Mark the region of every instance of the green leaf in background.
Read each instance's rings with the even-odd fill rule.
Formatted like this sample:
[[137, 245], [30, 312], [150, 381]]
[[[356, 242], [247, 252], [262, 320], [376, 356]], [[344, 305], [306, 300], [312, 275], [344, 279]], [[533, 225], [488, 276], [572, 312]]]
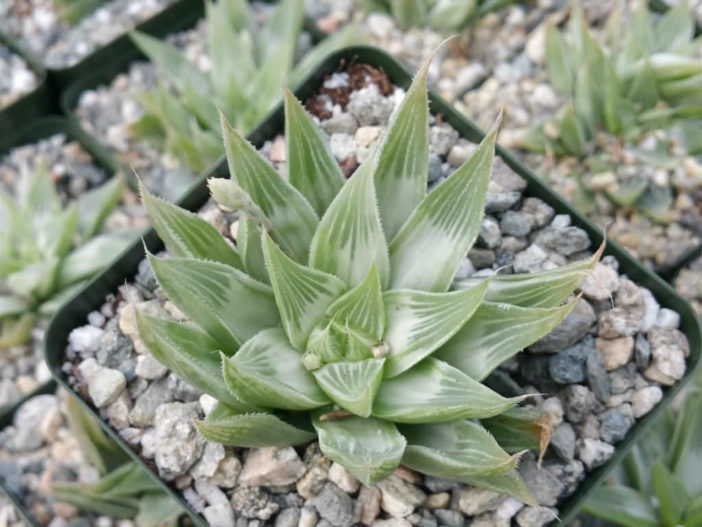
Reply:
[[223, 357], [223, 376], [231, 391], [244, 401], [254, 406], [276, 408], [288, 410], [306, 410], [320, 407], [330, 402], [315, 381], [313, 377], [304, 367], [301, 360], [301, 353], [291, 347], [282, 328], [272, 328], [260, 332], [247, 341], [231, 358]]
[[127, 248], [134, 239], [132, 234], [123, 234], [112, 233], [108, 234], [102, 234], [92, 238], [66, 256], [60, 268], [56, 284], [57, 289], [61, 289], [81, 280], [92, 277], [100, 271], [121, 254], [123, 250]]
[[389, 346], [389, 353], [385, 371], [386, 377], [391, 377], [404, 372], [439, 348], [458, 331], [469, 320], [483, 300], [488, 287], [488, 280], [484, 280], [465, 289], [448, 293], [433, 293], [420, 291], [398, 290], [385, 292], [383, 299], [386, 311], [386, 329], [384, 340]]
[[51, 496], [54, 501], [68, 503], [84, 511], [92, 512], [99, 515], [103, 515], [118, 518], [132, 518], [138, 513], [139, 501], [135, 498], [129, 498], [119, 497], [115, 498], [103, 496], [99, 493], [91, 491], [89, 487], [86, 487], [78, 483], [53, 483], [51, 489]]
[[447, 33], [458, 30], [468, 23], [475, 11], [477, 6], [477, 0], [438, 0], [429, 12], [429, 23], [432, 28], [438, 32]]
[[572, 95], [574, 86], [574, 74], [573, 67], [575, 66], [571, 61], [568, 46], [556, 26], [550, 24], [546, 26], [545, 41], [545, 49], [546, 63], [551, 83], [559, 94], [566, 95]]
[[681, 480], [672, 474], [668, 468], [659, 460], [655, 460], [651, 467], [651, 478], [654, 490], [658, 498], [659, 504], [660, 519], [665, 527], [676, 527], [680, 522], [689, 504], [690, 498], [686, 488]]
[[8, 318], [0, 321], [0, 349], [7, 349], [24, 343], [28, 341], [37, 318], [36, 314], [30, 313], [25, 313], [16, 319]]
[[0, 295], [0, 319], [15, 315], [18, 315], [24, 312], [28, 307], [26, 301], [15, 296], [5, 295]]
[[484, 211], [483, 204], [486, 198], [493, 160], [498, 121], [489, 132], [473, 155], [456, 170], [453, 174], [440, 184], [421, 201], [390, 245], [391, 289], [414, 289], [439, 292], [447, 290], [461, 262], [465, 257], [478, 235]]
[[323, 410], [317, 410], [313, 415], [313, 424], [318, 436], [320, 449], [328, 458], [341, 464], [363, 483], [370, 486], [387, 477], [397, 468], [402, 457], [406, 442], [393, 423], [373, 418], [364, 418], [352, 416], [335, 419]]
[[95, 235], [100, 229], [104, 221], [108, 215], [118, 204], [125, 186], [123, 177], [118, 174], [105, 183], [82, 194], [78, 199], [79, 229], [83, 239], [88, 239]]
[[397, 22], [401, 29], [406, 30], [415, 26], [421, 26], [427, 14], [427, 8], [425, 0], [389, 0], [389, 3], [392, 16]]
[[626, 527], [659, 527], [660, 525], [655, 511], [648, 499], [638, 492], [630, 488], [618, 486], [617, 487], [603, 486], [595, 491], [583, 507], [584, 511]]
[[164, 492], [146, 494], [139, 498], [139, 511], [133, 519], [137, 527], [177, 527], [178, 523], [178, 518], [183, 512], [179, 504]]
[[239, 414], [220, 405], [203, 421], [197, 422], [198, 428], [206, 439], [226, 445], [247, 448], [276, 447], [304, 444], [314, 440], [316, 436], [313, 432], [299, 428], [271, 414], [263, 413], [255, 413]]
[[690, 391], [677, 418], [674, 433], [670, 442], [669, 461], [674, 474], [682, 481], [691, 496], [702, 496], [702, 481], [699, 468], [702, 464], [702, 394], [699, 387], [688, 390]]

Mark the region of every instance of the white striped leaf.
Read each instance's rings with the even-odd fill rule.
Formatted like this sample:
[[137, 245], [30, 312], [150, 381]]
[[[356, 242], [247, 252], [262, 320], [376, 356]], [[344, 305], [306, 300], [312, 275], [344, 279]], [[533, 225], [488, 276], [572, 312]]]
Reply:
[[324, 410], [316, 410], [313, 415], [313, 424], [317, 432], [320, 449], [330, 459], [342, 465], [364, 484], [371, 486], [390, 475], [400, 463], [406, 442], [393, 423], [373, 418], [364, 418], [353, 416], [336, 419], [326, 419]]
[[352, 362], [339, 362], [328, 364], [313, 372], [314, 377], [321, 388], [333, 401], [343, 408], [361, 417], [366, 417], [370, 416], [374, 399], [382, 380], [384, 359], [370, 359]]
[[228, 164], [231, 178], [247, 192], [271, 222], [271, 233], [278, 244], [292, 257], [299, 262], [307, 261], [309, 245], [318, 223], [318, 219], [312, 207], [298, 190], [280, 176], [276, 171], [246, 140], [241, 134], [234, 130], [224, 117], [222, 117], [222, 127]]
[[225, 445], [246, 448], [279, 447], [303, 444], [313, 441], [317, 435], [313, 432], [299, 428], [274, 415], [265, 413], [258, 413], [238, 414], [218, 405], [205, 420], [196, 422], [198, 428], [205, 438], [211, 441]]
[[550, 414], [538, 410], [532, 406], [513, 407], [502, 414], [481, 421], [482, 425], [489, 431], [501, 447], [512, 454], [527, 450], [540, 449], [543, 456], [550, 441], [553, 427]]
[[388, 252], [379, 217], [373, 180], [374, 166], [374, 156], [370, 156], [356, 171], [343, 187], [329, 207], [321, 220], [312, 240], [310, 251], [310, 265], [316, 268], [339, 277], [350, 287], [358, 285], [366, 276], [374, 263], [383, 284], [388, 282], [389, 271]]
[[[62, 262], [54, 288], [58, 290], [84, 279], [94, 276], [120, 255], [122, 251], [134, 241], [133, 234], [118, 232], [101, 234], [92, 238], [76, 249], [68, 253]], [[7, 283], [12, 285], [12, 279], [8, 277]]]
[[384, 340], [390, 347], [388, 359], [385, 370], [385, 377], [391, 377], [397, 375], [408, 369], [438, 349], [460, 329], [470, 318], [483, 300], [488, 284], [487, 279], [466, 289], [447, 293], [434, 293], [419, 291], [390, 291], [385, 293], [383, 299], [386, 311], [386, 329]]
[[468, 322], [445, 344], [433, 356], [447, 362], [478, 381], [482, 381], [497, 367], [512, 356], [550, 332], [564, 319], [574, 306], [574, 302], [556, 308], [528, 308], [507, 304], [484, 302], [477, 310]]
[[532, 506], [537, 504], [520, 475], [514, 467], [518, 461], [519, 455], [510, 456], [501, 450], [490, 434], [477, 424], [470, 421], [458, 421], [450, 423], [429, 425], [403, 426], [401, 432], [407, 436], [408, 444], [401, 463], [412, 469], [425, 474], [506, 493]]
[[143, 202], [153, 226], [171, 254], [176, 257], [185, 257], [222, 262], [243, 271], [243, 266], [238, 252], [226, 242], [221, 233], [207, 221], [197, 215], [150, 194], [144, 185], [140, 181], [140, 189]]
[[345, 290], [345, 285], [341, 280], [334, 276], [315, 269], [298, 264], [288, 257], [272, 240], [267, 234], [263, 234], [262, 242], [265, 261], [284, 328], [291, 343], [297, 350], [304, 350], [309, 336], [316, 325], [322, 320], [327, 309]]
[[334, 301], [327, 309], [327, 314], [340, 329], [350, 328], [351, 330], [377, 342], [382, 338], [385, 327], [385, 311], [380, 281], [375, 265], [372, 266], [365, 279], [355, 287]]
[[79, 223], [79, 229], [83, 240], [89, 239], [98, 232], [108, 214], [116, 207], [120, 200], [124, 189], [124, 177], [118, 174], [105, 183], [86, 192], [80, 195], [78, 199]]
[[261, 241], [261, 234], [263, 230], [257, 223], [242, 213], [238, 223], [237, 238], [237, 244], [244, 269], [250, 275], [257, 280], [270, 285], [270, 279], [265, 265]]
[[378, 152], [378, 162], [375, 172], [375, 184], [383, 229], [387, 240], [392, 240], [415, 208], [426, 194], [429, 157], [428, 120], [428, 103], [426, 81], [427, 73], [430, 62], [427, 61], [416, 76], [396, 114], [392, 118]]
[[453, 480], [457, 478], [469, 476], [503, 474], [515, 466], [517, 459], [507, 453], [481, 424], [470, 420], [459, 420], [459, 421], [435, 424], [403, 425], [398, 428], [408, 441], [402, 463], [422, 473]]
[[254, 280], [242, 272], [227, 265], [215, 262], [178, 258], [157, 258], [149, 253], [148, 257], [157, 280], [171, 301], [184, 313], [196, 322], [213, 338], [218, 341], [222, 350], [230, 354], [244, 342], [261, 330], [277, 325], [280, 321], [272, 290], [269, 286]]
[[220, 344], [207, 334], [191, 326], [161, 319], [143, 314], [137, 308], [135, 316], [140, 337], [151, 353], [158, 361], [194, 387], [210, 395], [225, 404], [240, 411], [250, 411], [256, 408], [242, 402], [229, 391], [221, 380]]
[[391, 289], [413, 289], [440, 292], [447, 290], [460, 264], [472, 246], [480, 230], [492, 167], [497, 126], [494, 126], [471, 157], [448, 178], [438, 186], [421, 201], [390, 245]]
[[428, 3], [423, 0], [389, 0], [392, 16], [397, 22], [402, 29], [406, 30], [412, 27], [421, 26], [425, 20], [427, 7]]
[[447, 363], [433, 358], [427, 358], [409, 370], [398, 376], [384, 380], [377, 394], [373, 408], [373, 416], [400, 423], [435, 423], [470, 418], [485, 418], [500, 414], [514, 405], [524, 397], [505, 398]]
[[288, 170], [290, 183], [304, 195], [320, 217], [324, 214], [327, 208], [344, 184], [345, 179], [340, 167], [331, 153], [326, 139], [318, 126], [291, 92], [286, 88], [285, 93], [285, 130]]
[[300, 353], [291, 346], [282, 328], [272, 328], [260, 332], [249, 340], [230, 359], [222, 355], [222, 366], [223, 376], [230, 389], [237, 397], [251, 405], [267, 408], [277, 408], [289, 410], [305, 410], [315, 408], [329, 403], [329, 399], [319, 387], [312, 376], [303, 366]]
[[18, 297], [9, 295], [0, 295], [0, 319], [11, 316], [20, 314], [29, 309], [29, 307], [26, 301]]
[[[538, 307], [545, 308], [558, 306], [571, 295], [591, 271], [599, 260], [604, 249], [605, 241], [590, 259], [579, 261], [556, 269], [526, 274], [492, 276], [484, 301], [498, 303], [506, 303], [524, 307]], [[482, 279], [468, 278], [454, 283], [454, 288], [459, 289], [473, 286]]]

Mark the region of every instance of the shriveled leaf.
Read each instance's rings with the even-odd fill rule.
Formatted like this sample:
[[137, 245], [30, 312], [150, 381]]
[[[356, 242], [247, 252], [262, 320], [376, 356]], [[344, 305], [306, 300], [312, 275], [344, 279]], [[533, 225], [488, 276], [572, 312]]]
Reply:
[[114, 234], [110, 233], [96, 236], [69, 254], [63, 261], [58, 276], [56, 284], [57, 289], [61, 289], [78, 281], [91, 277], [99, 272], [115, 259], [134, 239], [132, 234]]
[[605, 485], [595, 491], [585, 504], [583, 510], [592, 515], [628, 527], [656, 527], [660, 525], [655, 511], [648, 498], [631, 488], [619, 486], [614, 487]]
[[383, 230], [387, 240], [392, 240], [426, 194], [427, 177], [429, 162], [429, 144], [428, 103], [426, 81], [430, 62], [426, 61], [414, 79], [401, 105], [393, 116], [377, 153], [378, 161], [375, 173], [375, 185]]
[[342, 188], [323, 216], [315, 233], [310, 250], [310, 265], [316, 268], [339, 277], [350, 287], [357, 285], [366, 278], [371, 267], [375, 264], [382, 283], [387, 284], [389, 273], [389, 268], [387, 248], [379, 217], [373, 181], [374, 169], [374, 157], [370, 156], [356, 171]]
[[311, 331], [323, 317], [327, 309], [346, 289], [342, 281], [334, 276], [315, 269], [298, 264], [288, 257], [272, 240], [268, 235], [264, 234], [262, 242], [266, 265], [284, 328], [291, 343], [298, 350], [304, 349]]
[[476, 239], [480, 229], [491, 171], [497, 130], [496, 125], [484, 139], [474, 154], [449, 177], [422, 200], [390, 245], [391, 289], [414, 289], [439, 292], [447, 290], [460, 264]]
[[517, 353], [553, 330], [564, 319], [574, 306], [574, 302], [556, 308], [527, 308], [508, 304], [483, 302], [475, 313], [459, 331], [435, 353], [435, 357], [445, 361], [478, 381], [482, 381], [498, 366]]
[[84, 240], [91, 238], [101, 227], [105, 219], [119, 202], [124, 188], [124, 178], [120, 175], [116, 175], [107, 182], [91, 190], [80, 195], [78, 199], [79, 223], [81, 235]]
[[150, 194], [142, 183], [140, 187], [143, 202], [153, 226], [171, 254], [176, 257], [191, 258], [220, 262], [242, 270], [243, 266], [241, 259], [236, 249], [227, 244], [221, 233], [215, 227], [199, 216]]
[[399, 428], [407, 440], [407, 446], [402, 460], [403, 464], [414, 470], [437, 477], [459, 481], [470, 476], [503, 474], [516, 466], [518, 458], [505, 452], [490, 434], [477, 422], [465, 420], [439, 424], [404, 425]]
[[427, 358], [402, 374], [383, 381], [373, 405], [373, 416], [401, 423], [435, 423], [470, 418], [485, 418], [500, 414], [515, 405], [523, 397], [505, 398], [457, 369], [442, 361], [432, 358]]
[[363, 417], [369, 417], [371, 413], [373, 402], [382, 380], [384, 359], [376, 359], [375, 358], [352, 362], [337, 362], [328, 364], [313, 372], [314, 377], [321, 388], [335, 403], [356, 415]]
[[[572, 293], [587, 276], [599, 260], [604, 250], [604, 242], [590, 259], [578, 261], [555, 269], [527, 274], [511, 275], [500, 275], [491, 277], [485, 297], [485, 302], [503, 303], [526, 307], [539, 307], [546, 308], [558, 306]], [[474, 286], [483, 279], [470, 278], [458, 281], [453, 285], [458, 289]]]
[[197, 422], [198, 428], [206, 439], [229, 446], [248, 448], [277, 447], [304, 444], [314, 440], [316, 436], [314, 432], [297, 427], [272, 414], [259, 413], [238, 414], [220, 406], [221, 411], [215, 413], [214, 411], [203, 421]]
[[96, 420], [91, 417], [74, 397], [68, 396], [66, 400], [66, 412], [68, 423], [82, 453], [89, 462], [102, 474], [109, 472], [129, 461], [129, 457], [117, 444], [107, 437]]
[[232, 358], [222, 357], [223, 376], [231, 391], [244, 401], [252, 405], [267, 408], [279, 408], [289, 410], [305, 410], [315, 408], [329, 403], [329, 399], [319, 387], [312, 376], [303, 365], [300, 352], [291, 347], [283, 328], [273, 328], [262, 331], [247, 341]]
[[319, 127], [290, 91], [286, 89], [285, 96], [285, 132], [287, 152], [287, 160], [290, 183], [302, 193], [321, 218], [327, 208], [344, 184], [344, 176], [339, 165], [330, 151], [329, 146]]
[[269, 286], [254, 280], [242, 272], [227, 265], [215, 262], [181, 258], [157, 258], [149, 253], [149, 260], [157, 280], [171, 301], [182, 311], [201, 326], [206, 332], [220, 344], [220, 349], [230, 354], [241, 344], [263, 329], [277, 325], [280, 321], [272, 290]]
[[386, 292], [383, 297], [386, 311], [386, 329], [384, 340], [390, 347], [385, 372], [385, 377], [392, 377], [405, 371], [438, 349], [463, 327], [478, 308], [488, 289], [488, 280], [483, 281], [463, 290], [446, 293], [437, 293], [403, 290]]
[[553, 429], [553, 425], [550, 414], [538, 410], [533, 407], [526, 406], [512, 408], [501, 414], [481, 421], [482, 425], [489, 431], [501, 447], [511, 453], [516, 453], [536, 449], [540, 449], [540, 458], [542, 458], [550, 442]]
[[[280, 176], [239, 133], [234, 130], [223, 117], [222, 127], [229, 168], [232, 180], [239, 184], [251, 197], [271, 222], [271, 234], [276, 242], [292, 257], [299, 262], [306, 262], [310, 243], [318, 224], [318, 220], [313, 208], [298, 190]], [[211, 180], [211, 182], [217, 181], [220, 186], [224, 186], [226, 180]], [[210, 183], [211, 189], [214, 195], [217, 190]], [[215, 195], [215, 199], [221, 202]]]
[[342, 328], [348, 328], [378, 342], [382, 338], [385, 327], [385, 311], [380, 280], [375, 265], [373, 265], [364, 280], [355, 287], [334, 301], [327, 309], [327, 315], [331, 317], [335, 324]]
[[140, 313], [137, 308], [135, 316], [140, 337], [149, 349], [150, 353], [162, 364], [193, 386], [231, 407], [240, 411], [252, 411], [253, 407], [242, 402], [231, 393], [221, 381], [221, 361], [220, 356], [221, 344], [205, 333], [191, 326], [154, 317]]
[[393, 423], [373, 418], [364, 418], [352, 416], [335, 419], [322, 409], [313, 413], [313, 424], [316, 430], [321, 451], [330, 459], [342, 465], [364, 484], [371, 486], [390, 475], [398, 466], [402, 457], [406, 442]]

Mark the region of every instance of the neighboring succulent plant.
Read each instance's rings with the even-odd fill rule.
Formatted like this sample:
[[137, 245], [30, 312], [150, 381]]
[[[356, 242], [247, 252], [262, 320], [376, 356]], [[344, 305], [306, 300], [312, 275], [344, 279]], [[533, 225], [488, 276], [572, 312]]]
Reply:
[[388, 13], [397, 23], [401, 29], [406, 30], [412, 27], [419, 27], [428, 26], [437, 31], [446, 33], [463, 29], [473, 20], [490, 12], [498, 10], [513, 3], [517, 0], [364, 0], [364, 9], [368, 12], [378, 11]]
[[133, 518], [137, 527], [174, 527], [178, 525], [178, 518], [182, 513], [180, 506], [165, 492], [151, 474], [130, 458], [119, 445], [106, 436], [94, 419], [83, 409], [78, 401], [69, 396], [66, 400], [69, 425], [84, 457], [94, 467], [99, 471], [101, 479], [91, 484], [76, 482], [54, 482], [51, 486], [51, 496], [55, 501], [68, 503], [84, 511], [116, 518]]
[[125, 248], [131, 238], [127, 233], [98, 234], [106, 217], [119, 202], [124, 184], [122, 178], [117, 177], [85, 193], [75, 202], [64, 207], [47, 169], [43, 166], [33, 174], [24, 173], [15, 196], [0, 191], [0, 350], [25, 343], [38, 317], [51, 315], [82, 286]]
[[330, 53], [354, 42], [356, 29], [352, 26], [326, 38], [295, 64], [297, 44], [303, 25], [303, 0], [281, 0], [271, 14], [266, 24], [260, 27], [247, 0], [219, 0], [215, 3], [207, 2], [206, 17], [209, 55], [212, 65], [209, 74], [202, 73], [176, 48], [145, 34], [133, 32], [131, 36], [135, 43], [158, 67], [168, 81], [154, 91], [143, 94], [141, 101], [147, 113], [132, 128], [136, 134], [158, 142], [197, 172], [210, 167], [224, 152], [219, 131], [218, 108], [239, 131], [246, 133], [280, 101], [279, 90], [285, 79], [290, 86], [295, 86]]
[[687, 397], [677, 414], [669, 408], [642, 440], [635, 444], [608, 482], [598, 489], [584, 506], [584, 512], [624, 527], [699, 527], [702, 523], [702, 479], [699, 474], [702, 463], [702, 376], [698, 376], [697, 380], [687, 391]]
[[534, 438], [543, 438], [536, 413], [530, 419], [515, 406], [523, 397], [504, 398], [479, 382], [501, 363], [552, 330], [568, 313], [574, 303], [562, 305], [597, 261], [600, 251], [590, 259], [548, 272], [465, 280], [451, 290], [454, 274], [480, 232], [494, 152], [496, 129], [491, 130], [472, 157], [427, 195], [429, 149], [426, 65], [419, 73], [391, 121], [380, 145], [346, 182], [318, 126], [290, 92], [285, 94], [287, 177], [283, 177], [223, 118], [223, 131], [231, 179], [210, 179], [210, 190], [217, 203], [240, 214], [236, 249], [206, 220], [143, 192], [144, 202], [153, 224], [173, 257], [147, 256], [164, 293], [197, 325], [176, 323], [136, 313], [140, 336], [155, 358], [220, 403], [198, 426], [208, 440], [243, 447], [295, 445], [318, 439], [322, 451], [368, 485], [387, 477], [401, 463], [420, 472], [509, 493], [528, 503], [535, 503], [515, 468], [520, 454], [509, 455], [477, 419], [491, 429], [510, 451], [534, 447]]

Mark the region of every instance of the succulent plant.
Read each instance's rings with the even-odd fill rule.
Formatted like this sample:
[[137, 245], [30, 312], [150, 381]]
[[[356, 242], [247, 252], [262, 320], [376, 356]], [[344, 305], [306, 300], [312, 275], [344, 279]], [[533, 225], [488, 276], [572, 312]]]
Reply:
[[101, 0], [53, 0], [53, 5], [55, 10], [59, 17], [69, 24], [74, 24], [78, 22], [96, 9], [101, 5]]
[[598, 43], [584, 23], [582, 11], [577, 5], [574, 9], [567, 32], [562, 34], [553, 24], [546, 29], [546, 61], [551, 82], [556, 91], [570, 99], [554, 120], [538, 127], [525, 143], [525, 147], [561, 155], [586, 156], [592, 149], [591, 140], [598, 129], [626, 139], [634, 139], [644, 130], [688, 119], [702, 118], [702, 40], [694, 37], [694, 20], [687, 2], [681, 2], [654, 23], [645, 3], [641, 3], [629, 15], [627, 22], [623, 23], [621, 9], [613, 10], [606, 24], [604, 45]]
[[367, 12], [378, 11], [390, 14], [404, 31], [412, 27], [429, 26], [437, 31], [446, 32], [458, 31], [468, 25], [473, 19], [502, 8], [515, 2], [515, 0], [364, 0], [364, 7]]
[[[506, 492], [532, 504], [533, 500], [515, 468], [521, 448], [531, 448], [541, 435], [538, 417], [515, 405], [524, 397], [505, 398], [479, 382], [501, 363], [552, 330], [569, 312], [574, 302], [564, 304], [601, 254], [556, 270], [528, 275], [504, 275], [453, 282], [454, 274], [480, 232], [494, 152], [496, 128], [491, 129], [472, 157], [427, 195], [429, 147], [428, 131], [427, 64], [418, 74], [375, 151], [346, 181], [319, 128], [291, 92], [284, 95], [287, 177], [283, 177], [223, 118], [223, 131], [231, 179], [210, 179], [211, 196], [223, 207], [239, 212], [236, 248], [202, 218], [141, 191], [152, 222], [172, 257], [147, 256], [164, 294], [194, 322], [182, 324], [136, 312], [140, 336], [155, 358], [194, 386], [217, 399], [219, 404], [198, 426], [206, 438], [228, 445], [250, 447], [296, 445], [318, 439], [322, 451], [368, 485], [387, 477], [400, 463], [424, 473]], [[510, 455], [494, 438], [509, 442]]]
[[285, 81], [294, 87], [328, 54], [355, 41], [355, 28], [351, 26], [326, 38], [295, 64], [297, 44], [303, 27], [303, 0], [283, 0], [275, 7], [266, 23], [261, 28], [247, 0], [219, 0], [215, 3], [207, 2], [206, 18], [209, 56], [212, 64], [209, 74], [202, 73], [175, 47], [143, 33], [133, 32], [131, 36], [135, 43], [157, 66], [168, 81], [153, 91], [143, 94], [141, 101], [146, 113], [133, 127], [134, 133], [160, 143], [197, 172], [207, 169], [224, 153], [220, 136], [218, 108], [236, 128], [246, 134], [279, 100], [280, 85]]
[[609, 481], [599, 488], [585, 505], [584, 510], [591, 515], [625, 527], [696, 527], [702, 524], [702, 480], [698, 472], [702, 464], [702, 375], [687, 390], [687, 396], [678, 412], [668, 408], [650, 431], [632, 448]]
[[0, 350], [25, 343], [38, 317], [51, 315], [92, 277], [122, 251], [131, 239], [128, 233], [98, 233], [104, 220], [120, 199], [124, 184], [122, 177], [117, 177], [85, 193], [75, 202], [64, 206], [46, 167], [42, 167], [34, 173], [23, 173], [15, 195], [0, 191]]
[[130, 459], [120, 446], [105, 435], [99, 425], [81, 406], [79, 402], [69, 396], [66, 401], [69, 426], [86, 460], [99, 472], [101, 477], [97, 482], [89, 484], [77, 482], [53, 482], [50, 491], [53, 499], [58, 502], [68, 503], [84, 511], [116, 518], [133, 518], [137, 527], [175, 527], [182, 512], [178, 504], [169, 496], [146, 470]]

